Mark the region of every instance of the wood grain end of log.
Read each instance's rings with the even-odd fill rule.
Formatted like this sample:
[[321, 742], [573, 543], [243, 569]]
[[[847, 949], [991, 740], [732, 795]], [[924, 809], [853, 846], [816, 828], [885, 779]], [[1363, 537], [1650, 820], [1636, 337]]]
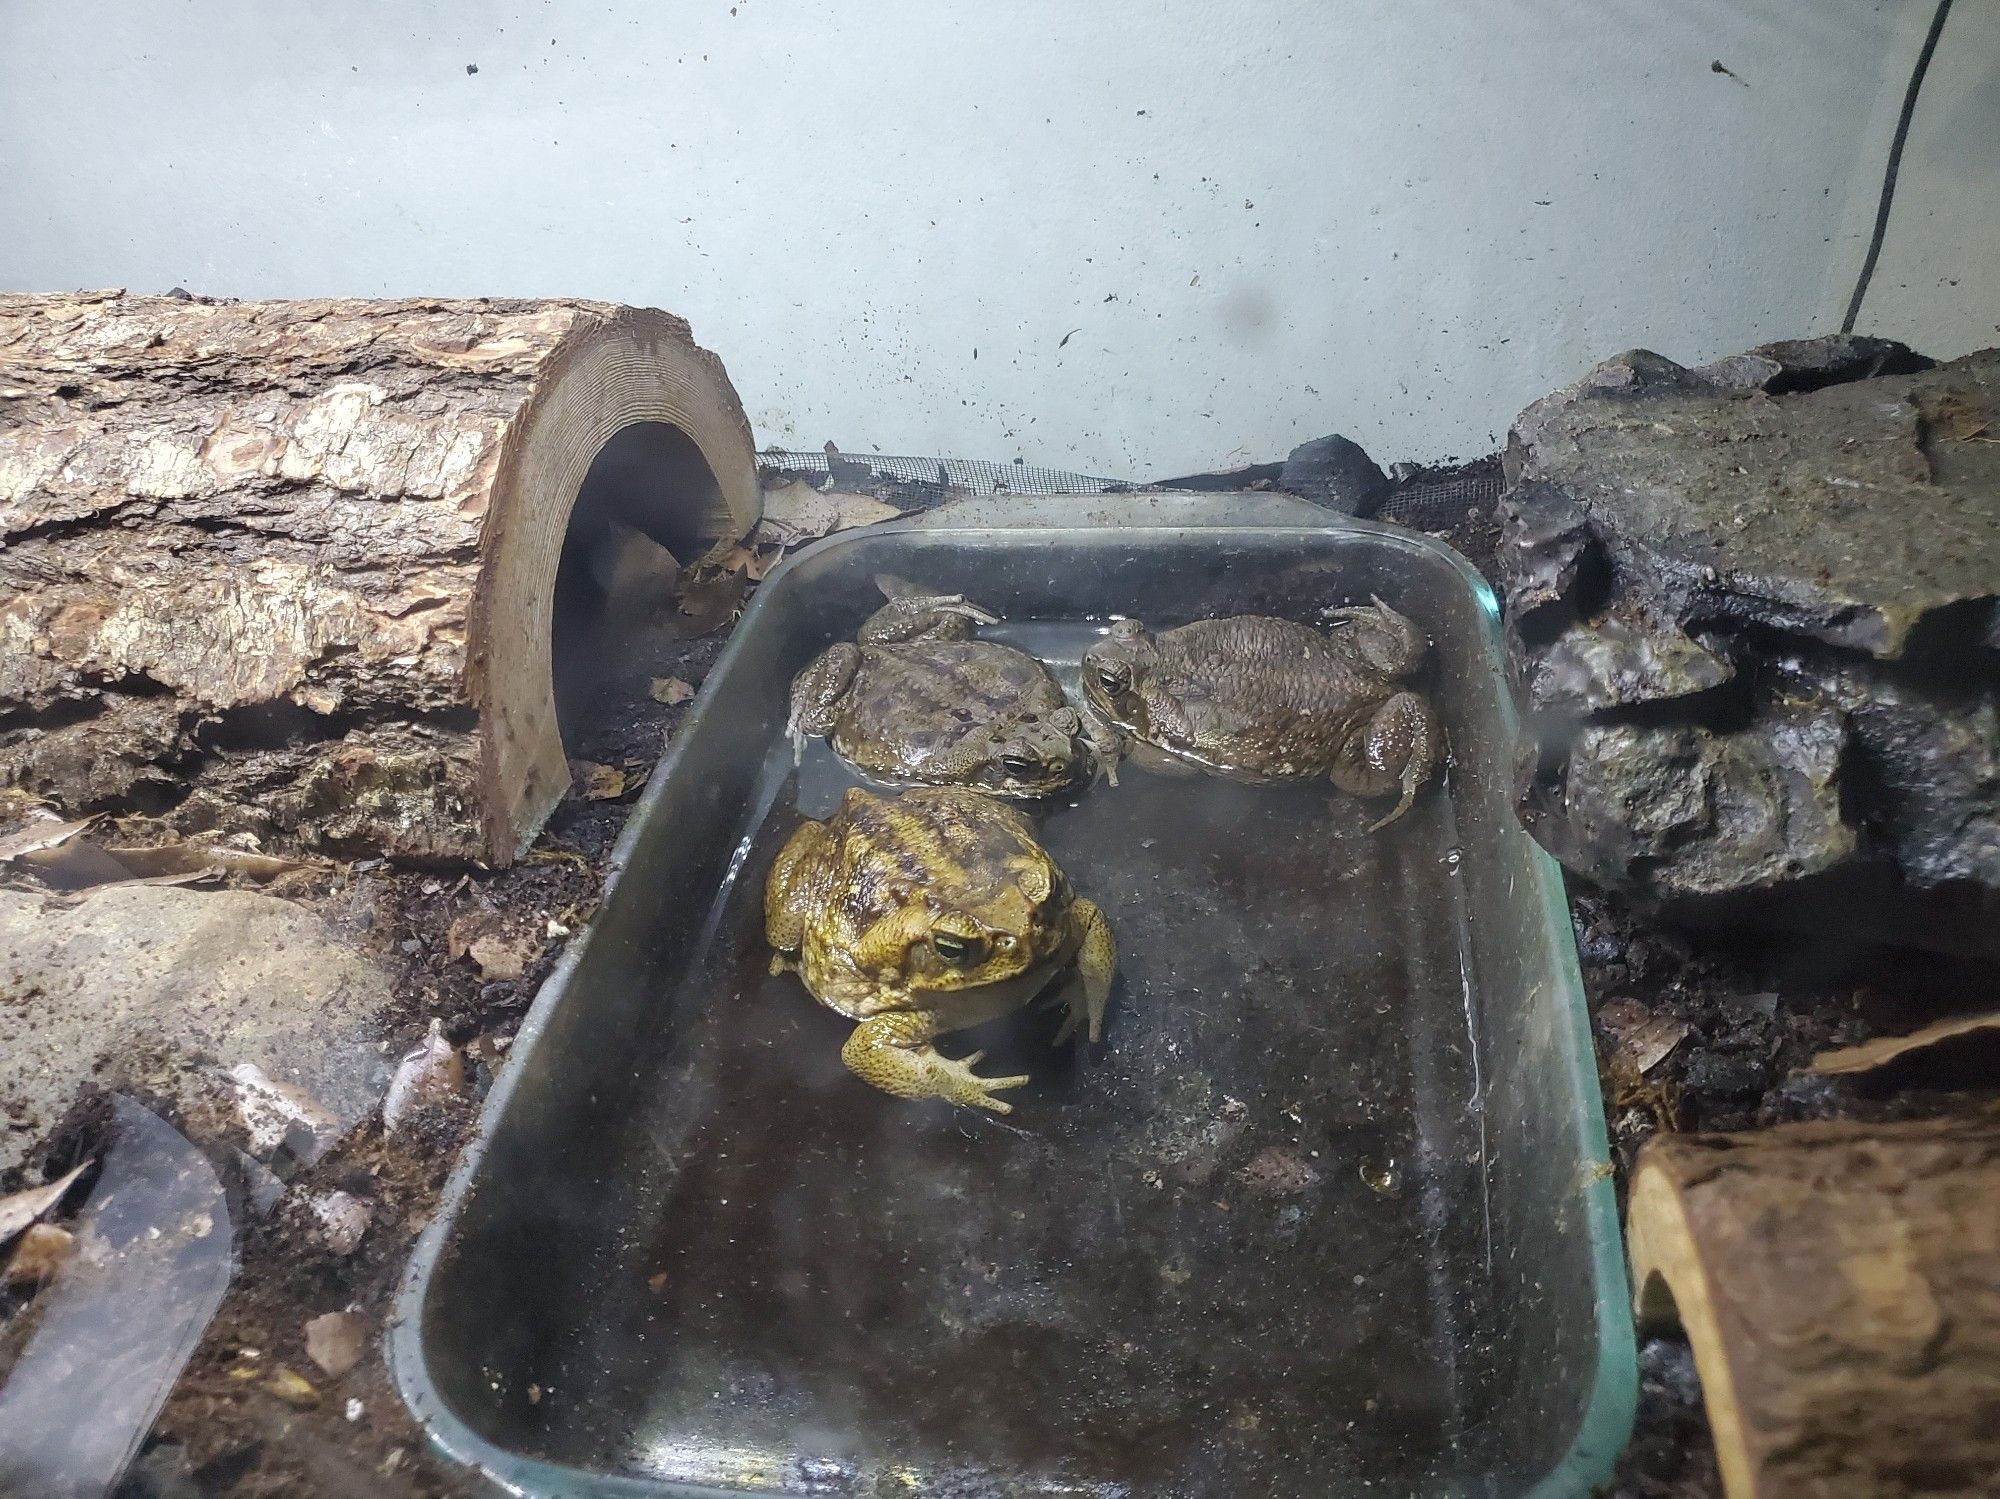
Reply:
[[1690, 1339], [1729, 1499], [1805, 1494], [1838, 1499], [1923, 1493], [1972, 1497], [1993, 1493], [2000, 1470], [2000, 1111], [1893, 1124], [1808, 1123], [1734, 1135], [1662, 1136], [1647, 1144], [1634, 1171], [1628, 1203], [1628, 1241], [1639, 1322], [1653, 1328], [1678, 1320]]

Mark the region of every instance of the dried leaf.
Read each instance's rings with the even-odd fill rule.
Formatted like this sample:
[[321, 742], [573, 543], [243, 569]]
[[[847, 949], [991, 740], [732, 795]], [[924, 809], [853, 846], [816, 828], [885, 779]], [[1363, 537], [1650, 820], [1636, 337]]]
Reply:
[[83, 1171], [86, 1165], [80, 1165], [52, 1183], [19, 1192], [0, 1198], [0, 1245], [5, 1245], [57, 1204]]
[[359, 1362], [364, 1351], [365, 1341], [361, 1320], [352, 1313], [337, 1310], [308, 1320], [304, 1328], [305, 1345], [309, 1357], [328, 1377], [336, 1379], [348, 1372]]
[[695, 690], [688, 682], [676, 677], [650, 679], [650, 695], [656, 701], [669, 706], [673, 706], [689, 701], [695, 694]]
[[0, 1276], [0, 1284], [17, 1286], [35, 1284], [52, 1278], [68, 1259], [74, 1247], [74, 1237], [67, 1229], [44, 1223], [34, 1223], [25, 1231]]
[[384, 1095], [383, 1119], [386, 1132], [393, 1134], [421, 1108], [455, 1099], [465, 1088], [464, 1064], [457, 1050], [441, 1036], [441, 1022], [434, 1019], [424, 1040], [401, 1059]]
[[1690, 1033], [1690, 1026], [1673, 1016], [1656, 1016], [1644, 1006], [1630, 1000], [1613, 1000], [1600, 1007], [1597, 1016], [1599, 1026], [1612, 1040], [1618, 1055], [1639, 1075], [1649, 1072], [1673, 1052]]
[[669, 617], [673, 634], [681, 638], [691, 638], [710, 633], [732, 620], [742, 604], [749, 581], [744, 570], [721, 565], [721, 557], [731, 556], [733, 549], [726, 549], [720, 556], [682, 572], [677, 598], [677, 608]]
[[96, 821], [95, 816], [68, 822], [61, 822], [48, 819], [38, 819], [0, 838], [0, 861], [11, 861], [58, 847], [87, 829]]
[[586, 761], [576, 761], [573, 767], [582, 795], [591, 800], [613, 800], [622, 796], [626, 789], [626, 776], [615, 767]]
[[763, 515], [753, 536], [753, 543], [787, 548], [842, 530], [873, 524], [901, 516], [901, 510], [869, 495], [837, 490], [823, 493], [802, 480], [797, 480], [763, 494]]
[[453, 922], [447, 933], [447, 952], [453, 962], [469, 956], [487, 979], [510, 980], [521, 978], [542, 946], [530, 928], [519, 921], [509, 922], [496, 913], [486, 910], [474, 910], [461, 916]]
[[318, 1392], [312, 1384], [290, 1368], [282, 1367], [273, 1372], [265, 1384], [265, 1389], [277, 1398], [296, 1407], [309, 1407], [317, 1402]]
[[214, 871], [238, 874], [254, 880], [265, 881], [312, 866], [309, 861], [278, 857], [216, 844], [182, 842], [139, 848], [113, 848], [106, 850], [135, 875], [147, 878], [205, 874]]
[[1944, 1019], [1902, 1036], [1877, 1038], [1857, 1045], [1819, 1053], [1811, 1061], [1809, 1070], [1823, 1074], [1846, 1075], [1864, 1073], [1884, 1067], [1903, 1058], [1961, 1038], [1973, 1037], [2000, 1042], [2000, 1010]]

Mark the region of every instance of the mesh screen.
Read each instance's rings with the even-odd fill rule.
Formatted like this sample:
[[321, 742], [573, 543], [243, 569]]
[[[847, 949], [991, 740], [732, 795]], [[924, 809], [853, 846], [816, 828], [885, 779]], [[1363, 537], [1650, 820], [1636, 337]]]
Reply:
[[[1154, 487], [1133, 481], [1105, 478], [1022, 464], [944, 458], [842, 453], [837, 459], [843, 470], [853, 464], [855, 479], [866, 482], [859, 470], [864, 466], [879, 480], [954, 488], [977, 495], [1004, 494], [1083, 494], [1144, 490]], [[763, 466], [807, 474], [828, 474], [832, 460], [823, 452], [768, 450], [758, 456]]]

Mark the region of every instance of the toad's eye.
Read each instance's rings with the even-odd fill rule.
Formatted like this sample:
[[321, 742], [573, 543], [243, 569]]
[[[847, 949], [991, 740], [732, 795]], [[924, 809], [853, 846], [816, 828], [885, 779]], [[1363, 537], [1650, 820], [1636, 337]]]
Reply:
[[984, 954], [986, 944], [982, 938], [940, 932], [932, 934], [931, 941], [933, 948], [940, 961], [950, 966], [969, 966], [977, 963]]
[[1106, 660], [1093, 663], [1093, 671], [1099, 683], [1107, 692], [1117, 694], [1129, 690], [1132, 678], [1131, 669], [1128, 663], [1112, 660]]
[[1040, 762], [1032, 756], [1016, 753], [1010, 753], [1001, 755], [1001, 764], [1009, 774], [1021, 777], [1029, 777], [1038, 774], [1041, 768]]

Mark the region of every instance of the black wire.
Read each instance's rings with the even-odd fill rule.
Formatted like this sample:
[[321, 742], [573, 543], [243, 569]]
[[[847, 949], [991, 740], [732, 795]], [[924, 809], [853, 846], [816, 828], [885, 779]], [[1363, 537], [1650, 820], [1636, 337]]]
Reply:
[[1865, 261], [1849, 302], [1841, 329], [1842, 334], [1852, 333], [1886, 235], [1901, 158], [1921, 87], [1953, 0], [1940, 0], [1912, 72], [1889, 154], [1872, 237]]

